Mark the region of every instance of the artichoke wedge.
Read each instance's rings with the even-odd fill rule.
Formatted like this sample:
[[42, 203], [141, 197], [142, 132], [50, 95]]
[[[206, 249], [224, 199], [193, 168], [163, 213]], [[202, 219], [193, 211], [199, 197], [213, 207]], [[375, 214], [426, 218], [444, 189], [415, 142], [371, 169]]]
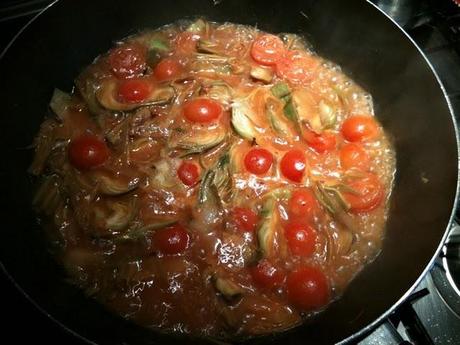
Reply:
[[124, 103], [117, 99], [117, 82], [113, 79], [105, 79], [96, 94], [97, 99], [104, 108], [114, 111], [129, 111], [143, 106], [152, 105], [160, 105], [170, 103], [175, 96], [175, 91], [173, 87], [168, 85], [153, 88], [149, 96], [144, 101], [136, 103]]
[[93, 173], [91, 177], [94, 182], [96, 183], [98, 190], [101, 194], [113, 196], [124, 194], [129, 192], [137, 188], [140, 182], [140, 178], [137, 176], [130, 176], [126, 174], [119, 173], [115, 173], [111, 171], [105, 170], [98, 170]]
[[274, 196], [268, 196], [264, 203], [261, 211], [260, 212], [261, 222], [259, 227], [257, 231], [257, 235], [261, 257], [264, 258], [270, 257], [274, 255], [274, 245], [277, 227], [279, 223], [279, 215], [276, 206], [276, 200]]
[[232, 113], [231, 122], [236, 132], [243, 138], [251, 141], [257, 138], [257, 134], [256, 127], [254, 123], [251, 118], [252, 112], [247, 102], [243, 100], [233, 103], [232, 108]]
[[226, 131], [221, 125], [213, 129], [205, 130], [184, 136], [170, 143], [170, 147], [173, 149], [177, 149], [181, 151], [180, 157], [184, 157], [193, 154], [197, 154], [202, 153], [210, 149], [215, 147], [223, 142], [226, 138]]

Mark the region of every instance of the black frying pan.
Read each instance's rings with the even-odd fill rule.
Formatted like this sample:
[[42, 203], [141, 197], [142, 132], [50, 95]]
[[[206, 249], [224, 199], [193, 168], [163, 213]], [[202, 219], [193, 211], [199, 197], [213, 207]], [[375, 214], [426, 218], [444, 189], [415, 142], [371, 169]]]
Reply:
[[293, 32], [305, 34], [320, 54], [340, 64], [347, 73], [374, 96], [377, 116], [393, 139], [398, 159], [396, 181], [382, 254], [352, 282], [343, 297], [318, 316], [292, 331], [276, 336], [251, 340], [255, 343], [279, 341], [284, 344], [331, 343], [347, 339], [353, 339], [367, 332], [404, 299], [426, 271], [446, 235], [456, 197], [458, 168], [456, 130], [441, 86], [425, 58], [407, 36], [383, 14], [364, 0], [334, 1], [237, 1], [223, 0], [205, 1], [97, 0], [78, 0], [57, 2], [28, 26], [3, 55], [0, 64], [1, 131], [2, 165], [1, 169], [2, 235], [0, 243], [2, 263], [12, 278], [36, 304], [62, 325], [82, 337], [100, 344], [128, 344], [193, 343], [190, 338], [170, 337], [139, 328], [109, 313], [66, 282], [62, 271], [47, 253], [41, 230], [31, 209], [31, 181], [26, 172], [32, 156], [32, 150], [26, 148], [31, 142], [44, 116], [53, 88], [71, 90], [73, 77], [97, 55], [109, 49], [113, 41], [145, 28], [155, 28], [182, 18], [201, 16], [218, 22], [229, 21], [258, 26], [262, 30], [274, 32]]

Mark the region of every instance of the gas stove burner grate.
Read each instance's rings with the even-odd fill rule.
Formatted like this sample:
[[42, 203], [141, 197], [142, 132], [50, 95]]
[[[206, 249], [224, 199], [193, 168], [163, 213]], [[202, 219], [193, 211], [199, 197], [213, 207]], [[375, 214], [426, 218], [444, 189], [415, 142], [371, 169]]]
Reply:
[[452, 229], [446, 242], [439, 256], [436, 261], [431, 273], [435, 287], [442, 299], [455, 315], [460, 319], [460, 227], [457, 223]]

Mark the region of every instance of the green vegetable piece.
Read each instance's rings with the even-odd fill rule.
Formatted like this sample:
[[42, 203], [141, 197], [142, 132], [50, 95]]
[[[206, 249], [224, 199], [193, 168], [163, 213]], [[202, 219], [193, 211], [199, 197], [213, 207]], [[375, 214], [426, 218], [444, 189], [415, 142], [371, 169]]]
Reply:
[[200, 33], [206, 30], [207, 24], [208, 26], [207, 22], [202, 19], [198, 19], [187, 27], [186, 31], [194, 33]]
[[269, 99], [267, 100], [266, 109], [266, 114], [271, 127], [278, 134], [284, 137], [289, 136], [290, 132], [289, 126], [279, 117], [278, 113], [274, 111], [274, 106], [270, 101], [274, 101], [273, 99]]
[[162, 40], [158, 39], [153, 39], [150, 43], [149, 45], [150, 49], [155, 50], [161, 52], [166, 52], [170, 51], [170, 47], [168, 43]]
[[229, 201], [232, 196], [232, 176], [230, 170], [230, 155], [228, 152], [222, 155], [217, 163], [215, 168], [215, 172], [214, 183], [217, 189], [220, 198], [224, 201]]
[[260, 212], [260, 216], [262, 219], [261, 224], [257, 232], [258, 241], [260, 248], [261, 257], [265, 258], [269, 257], [273, 255], [274, 247], [274, 241], [276, 233], [276, 226], [278, 225], [279, 215], [276, 209], [276, 200], [273, 196], [269, 196], [266, 200]]
[[289, 87], [286, 83], [282, 82], [278, 82], [280, 83], [275, 84], [271, 89], [272, 94], [276, 97], [280, 99], [282, 99], [287, 96], [290, 95], [291, 92]]
[[235, 102], [232, 107], [232, 115], [231, 122], [236, 132], [243, 138], [248, 140], [252, 140], [256, 137], [257, 133], [255, 129], [255, 126], [252, 120], [246, 114], [249, 110], [246, 104], [241, 102], [240, 104]]
[[200, 39], [197, 44], [197, 51], [204, 53], [216, 54], [220, 54], [221, 52], [221, 50], [219, 50], [219, 45], [214, 42]]
[[200, 188], [198, 194], [198, 204], [204, 204], [209, 202], [215, 204], [221, 203], [220, 202], [215, 184], [214, 185], [215, 172], [209, 169], [205, 174], [201, 183]]
[[297, 111], [291, 99], [285, 105], [283, 110], [284, 112], [285, 117], [297, 125], [299, 124], [299, 120]]
[[341, 193], [334, 188], [330, 187], [324, 187], [320, 182], [313, 184], [313, 190], [317, 199], [320, 203], [328, 212], [332, 217], [348, 229], [352, 233], [358, 233], [358, 230], [352, 217], [346, 212], [349, 207], [346, 201], [342, 196]]
[[218, 101], [222, 103], [227, 103], [228, 105], [231, 101], [233, 97], [233, 90], [228, 84], [223, 81], [216, 81], [205, 87], [205, 93], [208, 97]]

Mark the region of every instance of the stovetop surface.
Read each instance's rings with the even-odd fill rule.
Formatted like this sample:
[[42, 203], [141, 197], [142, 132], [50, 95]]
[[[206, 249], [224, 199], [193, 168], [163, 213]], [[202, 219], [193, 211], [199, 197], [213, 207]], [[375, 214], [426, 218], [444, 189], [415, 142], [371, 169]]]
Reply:
[[[460, 291], [453, 289], [452, 284], [459, 284], [460, 250], [460, 227], [453, 227], [453, 234], [429, 273], [415, 290], [414, 301], [406, 303], [386, 322], [370, 335], [359, 342], [360, 345], [401, 344], [405, 340], [410, 340], [408, 335], [414, 332], [414, 318], [418, 319], [434, 345], [460, 344]], [[422, 49], [435, 69], [443, 84], [457, 120], [460, 120], [460, 8], [453, 4], [453, 0], [371, 0], [400, 24]], [[46, 341], [51, 344], [81, 345], [82, 341], [69, 334], [31, 305], [18, 291], [8, 279], [0, 275], [0, 284], [4, 296], [8, 296], [3, 306], [2, 330], [4, 339], [14, 339], [10, 343], [19, 344], [28, 343], [32, 340]], [[0, 2], [0, 51], [6, 46], [17, 32], [35, 15], [51, 1], [47, 0], [8, 0]], [[18, 326], [26, 325], [27, 332], [17, 331]], [[403, 325], [409, 317], [409, 327]], [[422, 339], [419, 344], [425, 344]], [[457, 211], [457, 220], [460, 215]]]

